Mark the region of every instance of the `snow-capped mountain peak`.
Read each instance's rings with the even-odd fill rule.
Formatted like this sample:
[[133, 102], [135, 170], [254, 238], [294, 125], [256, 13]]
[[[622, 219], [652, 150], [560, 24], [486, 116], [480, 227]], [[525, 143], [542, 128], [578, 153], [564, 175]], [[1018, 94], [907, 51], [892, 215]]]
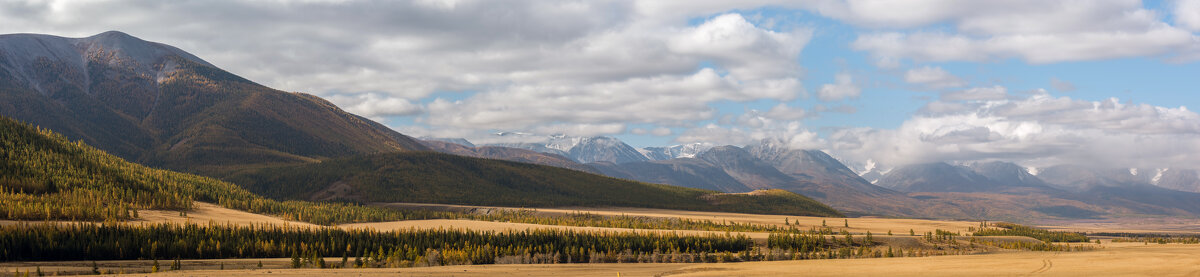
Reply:
[[651, 160], [667, 160], [677, 158], [691, 158], [716, 146], [712, 143], [700, 142], [694, 143], [682, 144], [666, 147], [648, 147], [637, 150]]

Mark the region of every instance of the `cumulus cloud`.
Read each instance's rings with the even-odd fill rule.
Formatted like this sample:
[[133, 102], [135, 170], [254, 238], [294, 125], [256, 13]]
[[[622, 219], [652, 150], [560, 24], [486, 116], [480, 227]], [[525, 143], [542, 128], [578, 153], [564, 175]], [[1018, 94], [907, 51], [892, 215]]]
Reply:
[[969, 101], [992, 100], [1001, 100], [1007, 98], [1008, 96], [1007, 88], [1000, 86], [994, 86], [990, 87], [982, 87], [966, 89], [966, 90], [942, 93], [940, 97], [942, 101]]
[[942, 89], [966, 86], [967, 82], [962, 79], [950, 73], [939, 67], [926, 66], [924, 67], [909, 69], [904, 76], [904, 80], [909, 83], [918, 84], [930, 89]]
[[861, 94], [861, 88], [853, 82], [853, 78], [850, 74], [844, 73], [840, 73], [835, 76], [835, 83], [823, 85], [817, 93], [819, 99], [823, 101], [837, 101], [850, 98], [858, 98]]
[[1196, 0], [1176, 0], [1174, 3], [1174, 11], [1173, 15], [1175, 19], [1176, 24], [1193, 31], [1200, 31], [1200, 1]]
[[898, 165], [942, 161], [970, 161], [1001, 160], [1012, 161], [1031, 166], [1049, 166], [1061, 164], [1079, 164], [1109, 167], [1193, 167], [1200, 159], [1186, 154], [1200, 151], [1200, 114], [1189, 111], [1186, 107], [1171, 108], [1140, 104], [1123, 104], [1117, 99], [1091, 101], [1037, 94], [1024, 99], [989, 100], [973, 104], [931, 103], [925, 109], [941, 109], [941, 113], [918, 114], [894, 129], [851, 128], [834, 131], [829, 137], [829, 147], [843, 157], [859, 161], [870, 160], [889, 165]]
[[696, 27], [688, 29], [672, 38], [668, 43], [668, 47], [678, 53], [694, 55], [717, 61], [726, 66], [731, 74], [750, 79], [785, 78], [796, 76], [800, 71], [795, 59], [811, 37], [811, 29], [798, 29], [788, 33], [782, 33], [760, 29], [746, 20], [741, 14], [730, 13], [718, 16]]

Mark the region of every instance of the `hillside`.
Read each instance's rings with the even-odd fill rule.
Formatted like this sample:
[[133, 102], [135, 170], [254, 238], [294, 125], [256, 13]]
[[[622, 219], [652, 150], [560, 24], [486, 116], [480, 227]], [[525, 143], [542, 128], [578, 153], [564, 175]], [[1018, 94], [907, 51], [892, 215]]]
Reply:
[[321, 224], [404, 219], [404, 214], [391, 210], [340, 204], [329, 204], [294, 201], [279, 201], [262, 198], [233, 184], [205, 177], [150, 168], [126, 161], [80, 142], [71, 142], [61, 135], [8, 118], [0, 116], [0, 218], [26, 220], [82, 220], [89, 221], [137, 219], [137, 209], [173, 210], [184, 211], [191, 209], [194, 201], [217, 203], [225, 207]]
[[144, 40], [119, 32], [107, 32], [86, 38], [66, 38], [46, 35], [24, 34], [0, 35], [0, 114], [53, 130], [73, 140], [79, 140], [128, 160], [153, 166], [194, 172], [213, 173], [248, 165], [307, 162], [323, 158], [372, 153], [427, 149], [415, 140], [369, 120], [346, 112], [324, 100], [307, 94], [278, 91], [236, 76], [177, 48]]
[[836, 210], [801, 195], [776, 192], [754, 195], [748, 199], [745, 195], [723, 194], [713, 191], [637, 182], [611, 178], [557, 167], [467, 157], [431, 152], [402, 152], [360, 156], [327, 160], [319, 163], [248, 170], [227, 179], [269, 197], [291, 199], [349, 200], [367, 202], [406, 202], [530, 207], [579, 206], [609, 206], [803, 215], [840, 216]]

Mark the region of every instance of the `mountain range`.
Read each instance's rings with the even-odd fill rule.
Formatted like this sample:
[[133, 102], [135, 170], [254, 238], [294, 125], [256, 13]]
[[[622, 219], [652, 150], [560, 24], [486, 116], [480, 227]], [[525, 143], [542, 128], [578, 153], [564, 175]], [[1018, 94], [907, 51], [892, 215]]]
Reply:
[[[107, 32], [82, 39], [30, 34], [0, 35], [0, 115], [47, 128], [133, 162], [234, 180], [256, 192], [282, 199], [366, 201], [450, 201], [456, 203], [520, 204], [519, 198], [541, 205], [576, 203], [651, 206], [652, 198], [629, 202], [610, 190], [648, 191], [646, 182], [699, 189], [682, 194], [656, 194], [694, 209], [708, 209], [693, 197], [769, 190], [754, 195], [793, 199], [779, 203], [820, 210], [806, 199], [813, 198], [847, 214], [903, 217], [1024, 220], [1048, 218], [1093, 218], [1123, 216], [1200, 216], [1200, 174], [1191, 169], [1099, 169], [1068, 164], [1031, 171], [1016, 164], [998, 162], [967, 164], [930, 163], [856, 172], [823, 150], [792, 149], [780, 141], [766, 140], [744, 146], [697, 143], [637, 149], [613, 137], [538, 136], [520, 133], [497, 133], [502, 138], [525, 142], [477, 145], [460, 138], [411, 138], [368, 119], [348, 113], [314, 95], [275, 90], [234, 75], [177, 48], [143, 40], [118, 32]], [[473, 193], [504, 192], [506, 199], [492, 199]], [[489, 186], [488, 192], [471, 190], [470, 183]], [[799, 210], [761, 207], [760, 211]], [[330, 166], [355, 169], [339, 173]], [[531, 167], [507, 162], [540, 165]]]
[[[363, 117], [353, 115], [316, 96], [274, 90], [232, 74], [175, 47], [147, 41], [119, 32], [107, 32], [86, 38], [69, 38], [31, 34], [0, 35], [0, 118], [11, 118], [59, 133], [80, 145], [93, 145], [103, 151], [140, 164], [196, 173], [235, 182], [255, 193], [281, 200], [359, 201], [405, 201], [481, 205], [538, 206], [615, 206], [825, 216], [841, 216], [840, 212], [800, 194], [779, 190], [765, 190], [747, 195], [621, 180], [589, 173], [590, 168], [560, 155], [549, 155], [527, 150], [490, 146], [474, 147], [464, 140], [419, 141]], [[575, 159], [591, 161], [611, 160], [624, 162], [646, 160], [635, 150], [616, 139], [559, 137], [550, 145]], [[57, 177], [34, 174], [22, 177], [20, 184], [42, 184]], [[107, 182], [118, 193], [130, 182]], [[208, 197], [196, 200], [216, 202], [225, 198]], [[12, 189], [9, 182], [0, 182], [4, 189]], [[88, 169], [111, 170], [101, 166]], [[428, 151], [434, 149], [456, 155]], [[500, 158], [521, 162], [496, 161]]]
[[[562, 164], [562, 159], [554, 160], [560, 164], [543, 164], [595, 172], [618, 178], [736, 193], [764, 189], [781, 189], [806, 195], [850, 214], [934, 218], [1003, 218], [1013, 220], [1149, 215], [1196, 216], [1200, 196], [1190, 190], [1196, 183], [1196, 170], [1171, 170], [1087, 169], [1075, 166], [1060, 166], [1041, 169], [1036, 176], [1023, 166], [1004, 162], [986, 162], [957, 165], [942, 163], [917, 164], [888, 169], [873, 168], [860, 174], [825, 152], [816, 150], [791, 149], [780, 141], [766, 140], [743, 147], [700, 143], [638, 149], [646, 159], [611, 159], [628, 152], [629, 146], [611, 137], [575, 138], [556, 136], [546, 138], [547, 143], [493, 145], [488, 147], [515, 146], [553, 156], [557, 153], [568, 154], [562, 158], [575, 162]], [[579, 160], [570, 157], [573, 150], [591, 157], [611, 157], [603, 160]], [[520, 157], [494, 155], [489, 158], [523, 161]], [[577, 147], [591, 142], [617, 147]], [[1179, 193], [1169, 195], [1172, 188]]]

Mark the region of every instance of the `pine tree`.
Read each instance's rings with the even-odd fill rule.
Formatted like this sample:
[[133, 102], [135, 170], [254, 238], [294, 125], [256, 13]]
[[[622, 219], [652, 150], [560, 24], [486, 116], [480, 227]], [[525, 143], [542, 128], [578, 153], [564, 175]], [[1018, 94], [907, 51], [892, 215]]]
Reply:
[[292, 268], [299, 268], [302, 266], [301, 262], [301, 258], [298, 252], [293, 252], [293, 254], [291, 258], [292, 264], [291, 262]]

